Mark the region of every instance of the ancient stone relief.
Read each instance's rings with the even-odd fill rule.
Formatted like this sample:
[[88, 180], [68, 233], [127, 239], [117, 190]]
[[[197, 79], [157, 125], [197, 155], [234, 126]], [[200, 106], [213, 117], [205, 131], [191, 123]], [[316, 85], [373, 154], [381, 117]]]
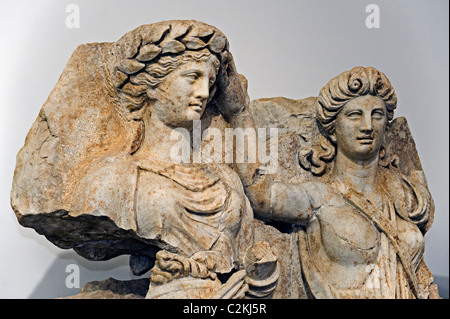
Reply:
[[[75, 298], [196, 298], [439, 298], [432, 276], [424, 262], [424, 235], [433, 222], [434, 206], [406, 119], [393, 117], [398, 97], [384, 74], [373, 68], [357, 67], [330, 80], [316, 97], [299, 100], [273, 98], [250, 101], [245, 77], [237, 73], [226, 36], [216, 28], [198, 21], [167, 21], [138, 27], [114, 43], [84, 44], [76, 49], [27, 136], [25, 144], [18, 154], [11, 196], [11, 204], [21, 225], [33, 228], [58, 247], [72, 249], [89, 260], [106, 260], [121, 255], [130, 255], [130, 268], [135, 275], [149, 275], [133, 293], [136, 282], [125, 283], [127, 295], [90, 286], [83, 288]], [[262, 154], [268, 152], [273, 160], [264, 160]], [[244, 135], [248, 143], [236, 144]]]
[[[423, 260], [424, 244], [424, 235], [432, 224], [434, 208], [405, 118], [394, 119], [394, 111], [397, 105], [397, 98], [394, 89], [384, 74], [373, 68], [356, 67], [330, 80], [320, 91], [318, 98], [301, 101], [268, 100], [254, 102], [255, 118], [264, 121], [276, 118], [262, 114], [279, 112], [285, 102], [296, 105], [292, 110], [282, 109], [299, 119], [294, 125], [302, 123], [302, 130], [288, 126], [285, 141], [281, 147], [298, 150], [283, 160], [282, 168], [287, 170], [274, 177], [266, 186], [266, 198], [270, 198], [264, 209], [257, 213], [264, 218], [298, 225], [294, 229], [302, 272], [308, 296], [316, 298], [426, 298], [436, 296], [436, 287], [431, 284], [433, 280]], [[300, 168], [296, 174], [288, 174], [296, 164]]]

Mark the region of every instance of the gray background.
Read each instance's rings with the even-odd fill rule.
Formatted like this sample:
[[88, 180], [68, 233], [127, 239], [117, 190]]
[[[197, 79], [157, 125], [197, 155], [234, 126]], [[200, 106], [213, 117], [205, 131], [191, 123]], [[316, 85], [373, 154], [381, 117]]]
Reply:
[[[396, 116], [405, 116], [411, 128], [436, 206], [435, 223], [426, 237], [425, 261], [448, 294], [449, 256], [449, 171], [449, 75], [448, 70], [449, 44], [448, 39], [449, 5], [447, 0], [422, 1], [306, 0], [290, 1], [286, 0], [156, 1], [29, 1], [0, 1], [0, 89], [0, 151], [0, 298], [51, 298], [75, 294], [79, 290], [66, 288], [66, 265], [78, 264], [81, 271], [81, 286], [88, 281], [105, 279], [111, 277], [118, 279], [134, 278], [128, 268], [128, 258], [124, 256], [103, 262], [86, 261], [71, 250], [61, 250], [31, 229], [19, 226], [9, 203], [9, 197], [17, 153], [22, 146], [26, 135], [75, 48], [82, 43], [116, 41], [125, 33], [140, 25], [174, 19], [196, 19], [218, 27], [228, 36], [238, 71], [249, 79], [249, 94], [252, 99], [280, 96], [296, 99], [317, 96], [320, 89], [329, 79], [355, 66], [374, 66], [386, 74], [395, 88], [399, 99]], [[380, 29], [368, 29], [365, 24], [366, 15], [365, 8], [372, 2], [380, 7]], [[80, 11], [80, 29], [66, 28], [66, 6], [71, 3], [78, 4]]]

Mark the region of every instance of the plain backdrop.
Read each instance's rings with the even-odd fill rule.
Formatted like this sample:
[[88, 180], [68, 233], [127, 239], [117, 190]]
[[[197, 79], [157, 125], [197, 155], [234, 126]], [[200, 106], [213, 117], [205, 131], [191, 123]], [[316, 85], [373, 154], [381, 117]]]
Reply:
[[[33, 230], [20, 226], [11, 208], [9, 199], [17, 152], [23, 145], [27, 133], [73, 52], [79, 44], [93, 42], [113, 42], [139, 25], [174, 19], [195, 19], [216, 26], [228, 37], [238, 72], [248, 77], [250, 99], [281, 96], [296, 99], [316, 96], [321, 88], [333, 77], [355, 66], [373, 66], [386, 74], [395, 88], [399, 100], [396, 115], [407, 117], [436, 206], [435, 223], [426, 236], [425, 260], [434, 275], [448, 290], [449, 260], [449, 59], [449, 4], [447, 0], [424, 1], [420, 0], [371, 0], [223, 0], [93, 1], [32, 0], [6, 1], [0, 1], [0, 109], [0, 298], [52, 298], [76, 294], [79, 289], [66, 287], [67, 266], [74, 264], [80, 267], [80, 285], [93, 280], [134, 278], [129, 269], [127, 255], [102, 262], [87, 261], [71, 250], [59, 249]], [[380, 28], [366, 27], [366, 6], [372, 3], [377, 4], [380, 10]], [[66, 6], [76, 4], [80, 10], [80, 28], [68, 28]]]

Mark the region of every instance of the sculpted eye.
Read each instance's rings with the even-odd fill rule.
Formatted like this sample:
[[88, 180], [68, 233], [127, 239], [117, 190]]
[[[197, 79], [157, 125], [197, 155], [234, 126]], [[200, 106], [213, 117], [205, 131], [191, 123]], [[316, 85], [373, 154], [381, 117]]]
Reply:
[[361, 112], [359, 111], [351, 111], [346, 114], [348, 118], [353, 119], [359, 118], [361, 116]]
[[381, 110], [374, 110], [372, 114], [372, 116], [376, 119], [382, 119], [384, 116], [384, 112]]
[[183, 74], [184, 77], [191, 81], [194, 81], [198, 79], [200, 75], [195, 72], [190, 72], [188, 73]]

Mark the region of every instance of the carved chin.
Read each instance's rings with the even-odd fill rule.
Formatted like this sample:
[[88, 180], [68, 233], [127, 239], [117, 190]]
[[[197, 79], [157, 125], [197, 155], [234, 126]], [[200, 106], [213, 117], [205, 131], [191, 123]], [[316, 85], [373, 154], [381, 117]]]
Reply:
[[191, 108], [187, 110], [187, 116], [193, 120], [197, 120], [201, 118], [203, 111], [203, 109], [195, 108]]
[[363, 140], [359, 141], [357, 141], [357, 146], [353, 152], [353, 157], [359, 158], [362, 159], [371, 159], [375, 157], [379, 154], [381, 147], [381, 143], [380, 143], [376, 140], [369, 141]]

